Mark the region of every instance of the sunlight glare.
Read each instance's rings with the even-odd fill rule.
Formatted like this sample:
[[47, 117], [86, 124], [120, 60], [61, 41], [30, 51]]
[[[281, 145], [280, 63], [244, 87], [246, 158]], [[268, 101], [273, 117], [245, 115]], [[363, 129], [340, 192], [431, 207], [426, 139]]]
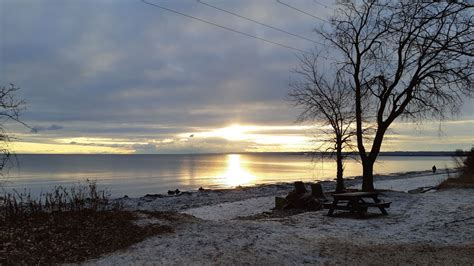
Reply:
[[228, 154], [227, 157], [227, 169], [226, 173], [222, 177], [226, 184], [233, 187], [241, 185], [250, 185], [251, 181], [255, 180], [256, 177], [251, 174], [244, 169], [241, 164], [240, 155], [236, 154]]
[[241, 140], [245, 139], [245, 135], [242, 133], [244, 133], [249, 130], [248, 129], [238, 124], [233, 124], [233, 125], [218, 130], [217, 133], [220, 136], [228, 140]]

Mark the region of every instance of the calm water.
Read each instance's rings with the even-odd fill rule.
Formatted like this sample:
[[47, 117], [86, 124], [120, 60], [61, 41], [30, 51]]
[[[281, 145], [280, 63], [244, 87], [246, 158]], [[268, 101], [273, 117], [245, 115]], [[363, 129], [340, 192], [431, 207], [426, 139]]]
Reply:
[[[306, 181], [323, 180], [331, 180], [335, 178], [335, 163], [326, 158], [323, 163], [319, 157], [312, 161], [312, 157], [301, 155], [275, 154], [223, 154], [219, 155], [18, 155], [19, 166], [11, 167], [3, 179], [7, 181], [3, 185], [5, 189], [29, 189], [33, 195], [59, 184], [67, 185], [88, 179], [97, 180], [99, 185], [107, 187], [115, 197], [126, 195], [133, 196], [142, 196], [148, 193], [165, 193], [168, 189], [195, 190], [200, 187], [211, 188], [225, 188], [268, 183], [285, 182], [300, 180]], [[450, 157], [396, 156], [381, 156], [375, 168], [376, 173], [381, 174], [410, 171], [429, 170], [434, 164], [439, 168], [453, 165]], [[345, 176], [355, 176], [360, 175], [361, 169], [357, 162], [350, 160], [346, 163]]]

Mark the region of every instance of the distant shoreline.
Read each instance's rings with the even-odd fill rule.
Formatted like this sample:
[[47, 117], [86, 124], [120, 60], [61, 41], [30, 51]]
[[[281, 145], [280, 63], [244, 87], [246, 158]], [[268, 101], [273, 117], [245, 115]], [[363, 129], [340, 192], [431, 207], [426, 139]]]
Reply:
[[[316, 152], [317, 153], [309, 152], [227, 152], [225, 153], [187, 153], [149, 154], [123, 154], [105, 153], [83, 154], [80, 153], [76, 154], [64, 154], [54, 153], [50, 154], [46, 153], [42, 154], [29, 153], [21, 154], [16, 154], [16, 156], [38, 156], [42, 155], [51, 156], [106, 156], [191, 156], [214, 155], [226, 155], [230, 154], [253, 155], [268, 155], [309, 156], [322, 156], [320, 155], [329, 156], [331, 153], [322, 152], [324, 153]], [[378, 156], [422, 156], [426, 157], [431, 156], [456, 156], [459, 154], [454, 151], [395, 151], [393, 152], [381, 152]], [[353, 156], [357, 156], [356, 152]]]

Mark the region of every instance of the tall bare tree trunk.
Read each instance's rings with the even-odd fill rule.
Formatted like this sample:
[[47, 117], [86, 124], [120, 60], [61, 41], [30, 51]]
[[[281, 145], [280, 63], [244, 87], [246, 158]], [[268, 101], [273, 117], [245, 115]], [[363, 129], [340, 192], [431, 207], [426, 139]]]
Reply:
[[345, 188], [344, 186], [343, 175], [343, 164], [342, 145], [342, 139], [341, 141], [339, 136], [337, 142], [336, 155], [337, 169], [336, 188], [336, 193], [339, 193], [344, 192]]
[[374, 164], [380, 152], [383, 141], [384, 135], [392, 121], [385, 123], [379, 123], [379, 128], [376, 133], [375, 136], [369, 156], [367, 156], [362, 160], [363, 172], [363, 177], [362, 190], [370, 192], [370, 191], [374, 191], [373, 179], [373, 170]]
[[375, 161], [374, 161], [369, 158], [365, 159], [367, 160], [362, 161], [363, 171], [363, 175], [362, 190], [365, 191], [369, 192], [374, 191], [373, 178], [373, 166]]

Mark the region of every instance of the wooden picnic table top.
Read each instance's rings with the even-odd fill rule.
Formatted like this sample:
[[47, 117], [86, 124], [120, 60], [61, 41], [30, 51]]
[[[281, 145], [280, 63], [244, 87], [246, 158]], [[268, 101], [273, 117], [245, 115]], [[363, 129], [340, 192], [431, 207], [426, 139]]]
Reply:
[[351, 192], [347, 193], [343, 193], [333, 194], [333, 197], [336, 198], [340, 199], [347, 198], [356, 198], [373, 197], [371, 198], [378, 196], [378, 192]]

